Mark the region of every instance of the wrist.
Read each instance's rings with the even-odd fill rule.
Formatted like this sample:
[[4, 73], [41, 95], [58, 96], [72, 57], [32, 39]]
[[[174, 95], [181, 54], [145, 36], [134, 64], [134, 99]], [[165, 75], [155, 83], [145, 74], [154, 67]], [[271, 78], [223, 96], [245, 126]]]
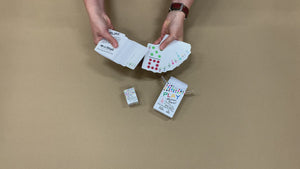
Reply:
[[173, 10], [175, 11], [170, 11], [169, 14], [170, 15], [174, 16], [173, 17], [183, 21], [185, 20], [185, 14], [181, 11]]
[[107, 14], [103, 11], [98, 11], [92, 10], [88, 12], [90, 20], [93, 21], [99, 20], [100, 18], [104, 18], [102, 17], [106, 15]]
[[85, 1], [86, 3], [85, 4], [88, 14], [90, 18], [91, 19], [100, 17], [104, 15], [105, 15], [105, 13], [103, 5], [101, 5], [95, 4], [95, 1], [89, 1], [94, 3], [88, 3]]

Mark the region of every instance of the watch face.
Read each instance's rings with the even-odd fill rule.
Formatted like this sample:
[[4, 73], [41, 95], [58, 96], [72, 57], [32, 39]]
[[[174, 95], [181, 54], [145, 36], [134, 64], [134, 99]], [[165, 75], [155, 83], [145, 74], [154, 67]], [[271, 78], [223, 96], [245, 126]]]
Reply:
[[183, 4], [181, 3], [172, 3], [171, 6], [171, 10], [181, 10], [182, 7], [183, 9]]

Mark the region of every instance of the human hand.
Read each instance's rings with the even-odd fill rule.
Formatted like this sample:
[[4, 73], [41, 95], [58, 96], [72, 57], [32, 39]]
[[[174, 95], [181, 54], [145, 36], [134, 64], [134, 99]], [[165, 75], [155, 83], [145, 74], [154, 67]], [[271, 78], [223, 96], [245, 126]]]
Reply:
[[162, 41], [163, 37], [167, 34], [169, 34], [168, 38], [167, 38], [161, 43], [160, 48], [161, 50], [165, 49], [168, 44], [169, 44], [174, 40], [178, 40], [182, 41], [183, 40], [183, 36], [184, 24], [185, 15], [183, 12], [177, 11], [172, 11], [170, 12], [169, 12], [163, 24], [161, 32], [161, 36], [154, 42], [154, 44], [158, 44]]
[[108, 31], [108, 29], [114, 29], [110, 19], [105, 13], [101, 13], [103, 14], [98, 14], [94, 16], [90, 17], [90, 23], [92, 31], [94, 42], [95, 44], [99, 44], [97, 43], [104, 38], [115, 48], [119, 47], [118, 46], [118, 43], [116, 39], [114, 39]]

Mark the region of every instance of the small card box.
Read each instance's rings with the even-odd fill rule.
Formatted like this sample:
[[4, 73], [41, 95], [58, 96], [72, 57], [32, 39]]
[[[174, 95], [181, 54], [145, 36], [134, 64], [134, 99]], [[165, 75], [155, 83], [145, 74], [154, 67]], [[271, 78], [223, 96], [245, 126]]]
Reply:
[[170, 78], [166, 84], [165, 85], [156, 102], [153, 108], [163, 114], [171, 118], [173, 117], [185, 93], [188, 86], [187, 84], [179, 80], [174, 77], [170, 77]]
[[125, 97], [128, 105], [130, 106], [131, 105], [138, 104], [138, 100], [134, 87], [126, 89], [125, 88], [124, 93]]

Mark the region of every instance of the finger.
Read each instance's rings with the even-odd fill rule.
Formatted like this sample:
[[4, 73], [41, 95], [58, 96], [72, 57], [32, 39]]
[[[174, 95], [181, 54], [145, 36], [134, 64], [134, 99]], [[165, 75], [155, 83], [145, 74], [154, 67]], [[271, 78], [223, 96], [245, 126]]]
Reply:
[[165, 35], [161, 35], [154, 43], [155, 45], [159, 44], [162, 40], [164, 36]]
[[110, 23], [109, 29], [110, 29], [114, 30], [114, 26], [111, 24]]
[[184, 40], [183, 29], [182, 32], [181, 32], [176, 40], [183, 41]]
[[100, 42], [99, 41], [103, 39], [102, 37], [96, 36], [98, 37], [94, 37], [94, 42], [96, 45]]
[[162, 26], [161, 32], [161, 36], [154, 42], [154, 44], [158, 44], [161, 43], [162, 40], [166, 33], [167, 35], [168, 33], [168, 28], [167, 30], [169, 23], [169, 21], [167, 20], [165, 20]]
[[107, 23], [108, 28], [110, 29], [114, 29], [114, 28], [110, 20], [108, 20]]
[[167, 36], [169, 37], [165, 39], [167, 40], [164, 40], [160, 46], [160, 50], [164, 50], [166, 47], [167, 46], [174, 40], [176, 39], [174, 36], [170, 35], [171, 36]]
[[169, 26], [170, 22], [171, 21], [168, 20], [164, 21], [164, 22], [162, 26], [161, 32], [161, 36], [165, 36], [164, 35], [169, 33]]
[[117, 40], [112, 37], [111, 34], [110, 35], [107, 31], [106, 33], [104, 33], [103, 37], [107, 40], [108, 40], [111, 45], [115, 48], [119, 47], [118, 46], [118, 44]]
[[114, 28], [109, 17], [106, 15], [105, 15], [104, 19], [105, 19], [107, 26], [109, 29], [114, 29]]

